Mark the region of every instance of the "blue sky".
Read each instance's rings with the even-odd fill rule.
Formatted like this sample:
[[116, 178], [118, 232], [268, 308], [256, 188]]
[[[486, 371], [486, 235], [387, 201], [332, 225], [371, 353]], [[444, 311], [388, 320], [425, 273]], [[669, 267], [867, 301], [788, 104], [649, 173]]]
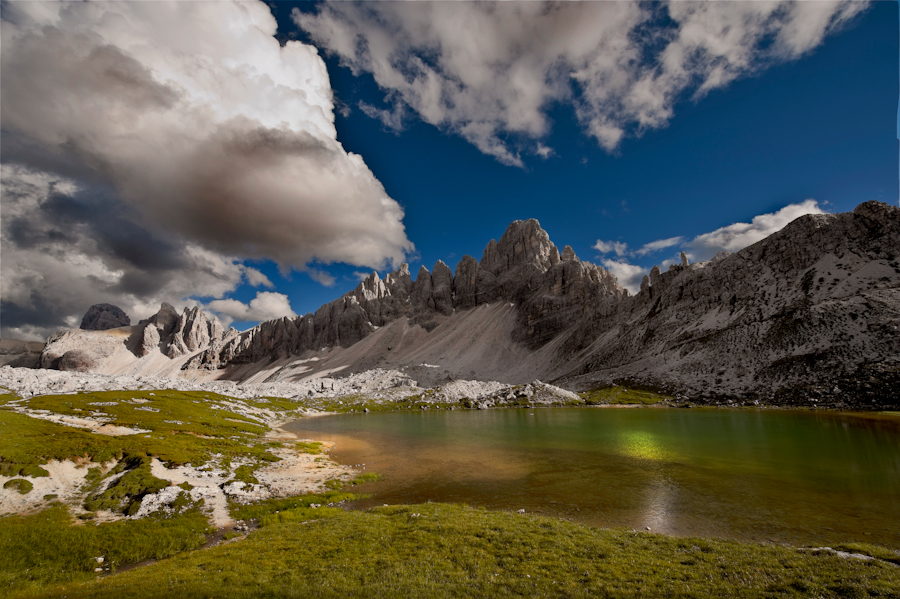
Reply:
[[[537, 218], [555, 243], [572, 245], [580, 259], [599, 263], [601, 254], [592, 248], [598, 239], [622, 241], [635, 248], [651, 241], [679, 236], [692, 237], [812, 198], [827, 212], [844, 212], [867, 200], [898, 202], [898, 144], [894, 122], [898, 109], [898, 27], [897, 2], [879, 2], [804, 58], [774, 66], [757, 76], [748, 76], [700, 100], [681, 99], [668, 126], [625, 141], [615, 153], [606, 152], [584, 134], [569, 106], [553, 106], [549, 112], [554, 127], [544, 143], [556, 152], [552, 158], [528, 157], [524, 168], [504, 166], [460, 138], [411, 117], [402, 131], [391, 131], [359, 110], [358, 103], [381, 104], [384, 94], [369, 75], [354, 76], [334, 55], [324, 56], [336, 95], [351, 108], [349, 116], [336, 115], [338, 138], [349, 151], [358, 152], [406, 212], [404, 222], [418, 253], [408, 262], [414, 275], [423, 263], [430, 271], [438, 258], [453, 267], [465, 253], [479, 258], [489, 239], [498, 238], [513, 219]], [[368, 270], [339, 264], [324, 268], [336, 277], [334, 288], [325, 288], [299, 273], [284, 281], [271, 263], [260, 267], [291, 297], [293, 308], [302, 315], [357, 285], [354, 273]], [[292, 32], [309, 41], [290, 19], [292, 3], [273, 4], [280, 32]], [[661, 251], [632, 261], [649, 269], [674, 253]], [[244, 297], [250, 299], [255, 291], [244, 288]]]
[[[771, 19], [734, 45], [724, 81], [711, 62], [679, 83], [654, 62], [690, 20], [708, 25], [709, 15], [669, 15], [661, 4], [652, 16], [616, 15], [649, 39], [633, 69], [656, 73], [657, 97], [631, 113], [626, 97], [606, 98], [603, 85], [571, 83], [576, 68], [598, 68], [615, 49], [544, 68], [520, 57], [536, 50], [486, 45], [534, 76], [517, 91], [539, 97], [519, 107], [501, 81], [463, 89], [454, 106], [430, 103], [409, 83], [428, 68], [448, 83], [458, 82], [453, 60], [480, 61], [478, 40], [433, 21], [447, 15], [406, 16], [403, 5], [391, 5], [390, 13], [375, 14], [350, 3], [339, 8], [313, 3], [272, 2], [279, 41], [316, 46], [335, 99], [333, 137], [347, 152], [358, 155], [370, 171], [358, 177], [370, 194], [399, 204], [408, 245], [397, 231], [355, 253], [329, 249], [331, 242], [296, 224], [298, 251], [288, 233], [268, 247], [266, 231], [236, 247], [197, 223], [170, 227], [140, 211], [153, 199], [131, 199], [129, 174], [107, 180], [87, 166], [86, 151], [71, 159], [44, 159], [51, 136], [11, 108], [3, 119], [4, 162], [5, 170], [4, 223], [4, 252], [14, 264], [4, 263], [4, 336], [42, 336], [54, 323], [39, 321], [24, 304], [51, 304], [53, 295], [23, 273], [40, 272], [46, 280], [60, 265], [28, 263], [30, 248], [49, 254], [50, 233], [33, 233], [45, 224], [20, 224], [13, 200], [49, 177], [71, 177], [51, 184], [78, 206], [101, 206], [118, 214], [120, 194], [122, 219], [142, 226], [140, 249], [128, 248], [127, 239], [104, 254], [85, 250], [85, 264], [97, 259], [108, 274], [97, 277], [95, 302], [131, 303], [133, 317], [168, 293], [186, 293], [165, 299], [179, 306], [196, 301], [230, 315], [238, 329], [257, 323], [240, 317], [271, 313], [247, 308], [258, 294], [282, 294], [295, 314], [310, 312], [356, 286], [361, 274], [405, 254], [412, 273], [441, 259], [453, 268], [464, 254], [476, 256], [515, 219], [537, 218], [557, 245], [571, 244], [580, 259], [605, 264], [631, 285], [654, 264], [666, 264], [683, 249], [695, 259], [708, 258], [711, 251], [754, 241], [753, 235], [777, 229], [793, 216], [810, 211], [844, 212], [869, 199], [898, 203], [898, 3], [877, 2], [820, 32], [796, 31], [788, 16], [774, 26]], [[158, 287], [144, 281], [152, 270], [122, 256], [130, 252], [160, 255], [172, 247], [172, 264], [182, 264], [187, 250], [228, 258], [210, 285]], [[386, 71], [373, 64], [380, 43], [405, 58]], [[526, 30], [543, 39], [562, 34], [541, 30], [546, 22], [520, 15]], [[28, 21], [4, 5], [4, 24], [28, 33]], [[152, 73], [166, 72], [161, 58], [133, 53]], [[3, 62], [25, 53], [25, 41], [6, 41]], [[171, 266], [169, 281], [205, 279], [180, 266]], [[217, 205], [209, 198], [181, 219], [201, 219]], [[64, 201], [34, 200], [58, 222]], [[303, 186], [316, 171], [298, 168], [285, 185]], [[57, 317], [81, 317], [87, 291]], [[233, 202], [266, 202], [265, 194], [238, 194]], [[5, 76], [3, 104], [14, 107], [10, 79]], [[491, 33], [489, 18], [474, 12], [467, 16]], [[356, 50], [340, 45], [350, 32], [358, 36]], [[129, 284], [129, 267], [141, 272], [140, 283]], [[793, 52], [776, 48], [792, 43], [809, 45]], [[291, 64], [315, 64], [315, 57], [304, 55]], [[599, 135], [591, 133], [597, 123], [613, 124]], [[645, 244], [670, 239], [659, 251]], [[305, 198], [292, 204], [303, 215]], [[370, 55], [357, 54], [362, 39]], [[72, 247], [89, 247], [83, 240], [72, 240]], [[385, 22], [392, 35], [380, 39]], [[623, 89], [634, 96], [634, 80]], [[239, 219], [253, 221], [252, 209]], [[223, 220], [216, 232], [233, 225]], [[287, 305], [276, 301], [268, 311]], [[518, 40], [507, 31], [509, 45]]]

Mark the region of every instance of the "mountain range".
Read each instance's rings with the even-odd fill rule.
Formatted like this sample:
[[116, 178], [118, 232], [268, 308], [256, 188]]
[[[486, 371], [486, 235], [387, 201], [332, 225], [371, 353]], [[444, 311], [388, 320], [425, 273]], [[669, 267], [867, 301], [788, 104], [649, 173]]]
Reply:
[[715, 403], [799, 405], [875, 409], [900, 406], [900, 207], [868, 201], [850, 213], [803, 216], [766, 238], [735, 253], [690, 265], [686, 257], [664, 272], [655, 266], [637, 293], [631, 296], [605, 268], [580, 260], [569, 245], [559, 250], [536, 220], [514, 221], [499, 239], [488, 244], [480, 261], [467, 255], [452, 269], [439, 260], [431, 271], [422, 266], [414, 280], [406, 264], [382, 278], [372, 272], [359, 286], [310, 314], [267, 321], [244, 332], [224, 328], [216, 318], [194, 307], [178, 313], [169, 303], [139, 325], [123, 326], [128, 316], [98, 304], [85, 317], [85, 322], [107, 322], [108, 330], [61, 330], [48, 340], [40, 356], [40, 367], [114, 374], [144, 374], [244, 381], [296, 381], [315, 376], [340, 376], [376, 368], [403, 368], [428, 385], [456, 378], [518, 383], [541, 379], [575, 391], [621, 383]]

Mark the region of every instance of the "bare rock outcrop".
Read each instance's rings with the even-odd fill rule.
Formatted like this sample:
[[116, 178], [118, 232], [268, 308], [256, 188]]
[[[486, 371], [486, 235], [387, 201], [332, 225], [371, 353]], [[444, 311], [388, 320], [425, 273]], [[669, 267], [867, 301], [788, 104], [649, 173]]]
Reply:
[[97, 370], [108, 360], [120, 355], [129, 354], [125, 343], [131, 333], [117, 334], [123, 328], [118, 328], [101, 331], [74, 329], [61, 330], [55, 333], [48, 339], [40, 356], [40, 367], [65, 371], [90, 372]]
[[139, 356], [146, 356], [155, 350], [159, 350], [160, 340], [159, 329], [151, 324], [148, 323], [144, 328], [142, 335], [141, 344], [139, 351]]
[[105, 330], [131, 325], [130, 319], [125, 312], [118, 307], [107, 303], [92, 305], [85, 314], [81, 322], [80, 329], [85, 330]]

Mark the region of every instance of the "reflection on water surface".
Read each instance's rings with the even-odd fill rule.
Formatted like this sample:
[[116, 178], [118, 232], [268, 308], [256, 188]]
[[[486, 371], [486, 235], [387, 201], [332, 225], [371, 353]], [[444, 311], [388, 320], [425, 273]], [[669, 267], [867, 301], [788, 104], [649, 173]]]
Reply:
[[675, 535], [696, 535], [808, 544], [856, 540], [900, 547], [900, 417], [777, 411], [639, 409], [566, 409], [380, 413], [313, 418], [290, 423], [289, 429], [306, 437], [337, 442], [333, 457], [344, 464], [367, 464], [367, 470], [383, 473], [384, 479], [360, 488], [373, 496], [361, 506], [431, 501], [460, 502], [500, 509], [518, 509], [570, 518], [600, 526], [644, 528]]

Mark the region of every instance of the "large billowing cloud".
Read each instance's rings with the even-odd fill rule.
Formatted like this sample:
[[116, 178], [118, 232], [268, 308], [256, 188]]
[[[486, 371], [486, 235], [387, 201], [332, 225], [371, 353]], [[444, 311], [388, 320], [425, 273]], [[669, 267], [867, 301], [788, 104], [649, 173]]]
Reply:
[[[616, 276], [622, 286], [634, 294], [639, 288], [644, 275], [649, 274], [650, 267], [628, 263], [627, 258], [639, 258], [675, 247], [681, 247], [691, 261], [706, 261], [721, 252], [734, 253], [775, 233], [797, 218], [809, 214], [821, 214], [826, 213], [813, 198], [802, 202], [788, 205], [775, 212], [755, 216], [749, 223], [736, 223], [722, 227], [710, 232], [698, 235], [691, 239], [681, 236], [648, 242], [636, 250], [629, 250], [626, 242], [598, 240], [593, 247], [602, 255], [616, 254], [616, 258], [601, 258], [601, 264]], [[664, 269], [673, 263], [680, 263], [680, 257], [676, 254], [658, 262]]]
[[2, 268], [0, 280], [2, 336], [23, 339], [41, 339], [60, 327], [77, 327], [85, 310], [94, 303], [107, 302], [120, 306], [135, 322], [154, 313], [162, 300], [180, 307], [195, 304], [188, 297], [222, 297], [243, 282], [255, 287], [273, 285], [263, 273], [181, 238], [143, 227], [135, 218], [135, 213], [116, 197], [114, 190], [82, 186], [70, 179], [9, 164], [2, 166]]
[[549, 132], [548, 108], [556, 102], [571, 103], [586, 132], [605, 148], [613, 151], [625, 136], [664, 126], [672, 118], [674, 104], [687, 93], [697, 97], [777, 62], [796, 59], [820, 44], [825, 36], [865, 8], [865, 2], [843, 0], [818, 2], [675, 2], [664, 4], [640, 4], [631, 2], [497, 3], [459, 2], [381, 3], [343, 2], [322, 4], [313, 15], [294, 10], [294, 20], [318, 44], [336, 55], [356, 73], [369, 72], [386, 94], [390, 110], [364, 105], [363, 111], [395, 128], [409, 108], [426, 122], [454, 132], [506, 165], [522, 165], [522, 150], [542, 156], [550, 150], [537, 141]]
[[25, 2], [4, 4], [0, 27], [2, 71], [3, 241], [3, 335], [17, 334], [23, 325], [45, 331], [96, 301], [122, 301], [123, 308], [193, 296], [221, 297], [245, 279], [253, 285], [272, 285], [260, 272], [239, 265], [238, 259], [272, 259], [286, 269], [305, 269], [308, 263], [342, 262], [375, 268], [398, 264], [413, 247], [405, 235], [402, 208], [390, 198], [360, 156], [346, 152], [336, 138], [331, 87], [325, 66], [314, 47], [299, 42], [277, 43], [275, 20], [263, 2]]

